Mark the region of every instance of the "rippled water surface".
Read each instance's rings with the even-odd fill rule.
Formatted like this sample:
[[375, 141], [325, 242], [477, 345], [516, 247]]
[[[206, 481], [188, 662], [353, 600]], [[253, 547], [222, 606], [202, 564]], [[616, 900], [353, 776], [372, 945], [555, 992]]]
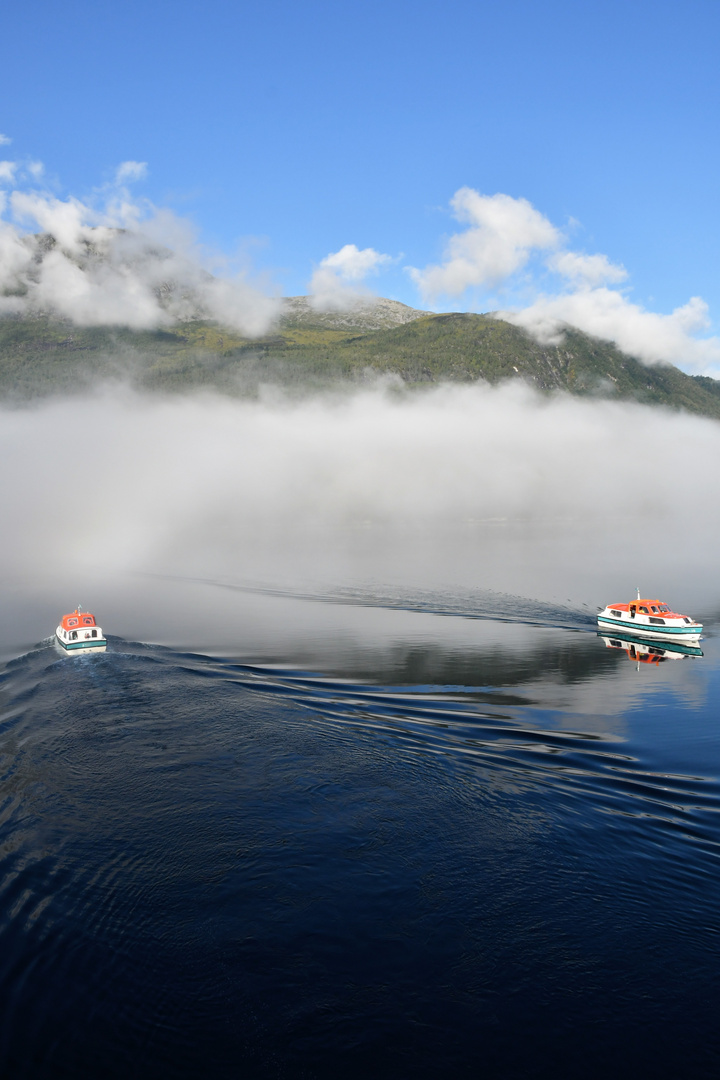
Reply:
[[164, 1077], [717, 1076], [720, 1065], [718, 972], [720, 968], [720, 652], [711, 611], [701, 656], [645, 658], [600, 639], [588, 608], [499, 596], [357, 587], [315, 597], [242, 584], [166, 581], [162, 605], [175, 631], [133, 602], [96, 612], [110, 636], [107, 654], [61, 657], [49, 639], [33, 647], [5, 631], [6, 662], [1, 674], [0, 961], [0, 1072], [13, 1077]]

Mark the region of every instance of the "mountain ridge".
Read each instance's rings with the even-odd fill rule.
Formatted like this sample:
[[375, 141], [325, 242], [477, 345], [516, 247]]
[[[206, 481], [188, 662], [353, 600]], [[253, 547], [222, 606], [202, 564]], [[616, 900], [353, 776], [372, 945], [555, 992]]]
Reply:
[[315, 305], [312, 297], [304, 296], [283, 297], [280, 319], [280, 326], [326, 329], [349, 329], [370, 332], [399, 326], [433, 314], [427, 311], [412, 308], [398, 301], [381, 297], [360, 297], [348, 307], [335, 310], [324, 310]]
[[319, 312], [308, 297], [286, 297], [273, 331], [253, 340], [208, 319], [189, 318], [158, 330], [132, 330], [118, 326], [80, 327], [47, 312], [30, 315], [7, 314], [0, 318], [0, 400], [21, 403], [54, 395], [79, 393], [105, 380], [123, 380], [143, 390], [182, 392], [206, 389], [247, 397], [257, 396], [264, 385], [275, 384], [289, 392], [302, 393], [361, 384], [386, 374], [398, 377], [409, 387], [441, 383], [500, 382], [519, 378], [543, 393], [557, 392], [658, 405], [720, 419], [720, 381], [686, 374], [669, 364], [649, 366], [608, 343], [566, 326], [560, 345], [542, 345], [520, 328], [490, 314], [425, 312], [385, 298], [363, 299], [345, 311]]

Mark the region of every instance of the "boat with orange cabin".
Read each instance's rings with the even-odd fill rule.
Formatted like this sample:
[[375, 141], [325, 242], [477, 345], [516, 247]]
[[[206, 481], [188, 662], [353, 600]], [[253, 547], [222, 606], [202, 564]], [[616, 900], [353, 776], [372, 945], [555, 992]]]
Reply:
[[101, 627], [97, 625], [94, 615], [83, 610], [79, 605], [74, 612], [62, 616], [60, 623], [56, 629], [56, 641], [66, 652], [101, 652], [106, 650], [107, 643]]
[[668, 641], [697, 643], [704, 627], [692, 618], [672, 611], [662, 600], [641, 598], [639, 589], [637, 599], [626, 603], [610, 604], [598, 613], [597, 621], [601, 630], [611, 630]]

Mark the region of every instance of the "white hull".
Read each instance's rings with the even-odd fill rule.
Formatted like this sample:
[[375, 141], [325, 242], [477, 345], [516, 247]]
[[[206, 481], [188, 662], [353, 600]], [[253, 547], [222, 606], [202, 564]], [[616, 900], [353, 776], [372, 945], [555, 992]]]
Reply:
[[618, 619], [601, 613], [597, 617], [598, 626], [604, 631], [615, 631], [653, 639], [659, 642], [664, 641], [691, 644], [695, 645], [699, 642], [703, 627], [699, 625], [667, 625], [662, 627], [640, 622], [640, 617]]
[[55, 637], [56, 644], [65, 652], [69, 654], [73, 654], [93, 652], [102, 652], [106, 651], [107, 641], [101, 636], [95, 638], [89, 637], [87, 638], [83, 637], [76, 640], [63, 640], [62, 633], [62, 629], [59, 625], [56, 630]]

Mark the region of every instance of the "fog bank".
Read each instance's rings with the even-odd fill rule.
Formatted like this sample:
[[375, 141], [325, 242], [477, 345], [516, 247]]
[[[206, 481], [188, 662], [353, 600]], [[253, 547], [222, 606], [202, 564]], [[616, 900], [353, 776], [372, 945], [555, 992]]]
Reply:
[[251, 403], [212, 396], [159, 399], [124, 391], [0, 413], [0, 448], [6, 465], [0, 483], [3, 512], [0, 534], [5, 579], [56, 582], [138, 571], [289, 583], [365, 580], [494, 588], [547, 596], [594, 575], [626, 591], [638, 582], [657, 592], [669, 570], [713, 565], [720, 506], [716, 461], [720, 452], [720, 426], [712, 421], [619, 403], [540, 398], [521, 385], [501, 387], [442, 387], [413, 395], [380, 388], [344, 397], [289, 402], [277, 397]]

